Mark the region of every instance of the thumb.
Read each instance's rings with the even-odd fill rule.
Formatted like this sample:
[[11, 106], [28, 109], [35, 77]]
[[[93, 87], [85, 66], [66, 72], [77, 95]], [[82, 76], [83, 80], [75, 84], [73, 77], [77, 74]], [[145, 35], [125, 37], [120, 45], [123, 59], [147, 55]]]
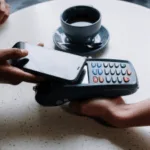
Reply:
[[16, 59], [27, 56], [28, 55], [28, 51], [27, 50], [23, 50], [15, 48], [11, 48], [11, 49], [0, 50], [0, 61], [4, 61], [10, 59]]
[[101, 99], [95, 99], [87, 100], [82, 102], [76, 101], [70, 103], [70, 107], [75, 113], [88, 116], [93, 117], [97, 117], [101, 118], [105, 117], [105, 114], [109, 111], [114, 109], [115, 110], [114, 108], [120, 105], [124, 105], [125, 103], [121, 97], [117, 97], [119, 98]]
[[70, 103], [70, 108], [76, 113], [82, 115], [84, 115], [92, 117], [92, 116], [95, 117], [101, 117], [105, 114], [107, 106], [105, 104], [105, 100], [95, 99], [90, 99], [92, 100], [87, 100], [82, 102], [76, 101]]

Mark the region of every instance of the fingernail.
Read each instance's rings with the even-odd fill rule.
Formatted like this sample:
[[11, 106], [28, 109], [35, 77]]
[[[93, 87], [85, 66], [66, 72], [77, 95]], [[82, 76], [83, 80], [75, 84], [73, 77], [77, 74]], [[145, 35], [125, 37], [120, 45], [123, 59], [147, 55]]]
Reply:
[[21, 50], [22, 54], [27, 55], [28, 53], [28, 51], [23, 49]]
[[44, 47], [44, 43], [39, 43], [38, 46]]

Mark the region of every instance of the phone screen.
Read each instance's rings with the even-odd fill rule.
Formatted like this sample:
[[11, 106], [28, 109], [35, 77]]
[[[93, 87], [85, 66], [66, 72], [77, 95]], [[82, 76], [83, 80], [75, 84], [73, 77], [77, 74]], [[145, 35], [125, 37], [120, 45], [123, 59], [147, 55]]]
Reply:
[[78, 77], [82, 70], [84, 66], [86, 59], [86, 57], [84, 57], [68, 53], [55, 50], [49, 50], [49, 49], [34, 45], [32, 45], [28, 43], [18, 42], [14, 47], [28, 50], [28, 56], [25, 57], [21, 60], [18, 61], [27, 60], [24, 62], [26, 62], [23, 67], [26, 70], [33, 72], [40, 73], [51, 76], [56, 77], [67, 80], [72, 81], [76, 80], [77, 76]]

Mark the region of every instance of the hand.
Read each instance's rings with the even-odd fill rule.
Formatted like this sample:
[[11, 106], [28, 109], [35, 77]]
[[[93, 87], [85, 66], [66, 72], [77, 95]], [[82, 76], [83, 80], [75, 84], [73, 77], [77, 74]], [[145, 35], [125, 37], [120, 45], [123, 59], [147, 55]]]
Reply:
[[99, 118], [106, 122], [107, 123], [115, 127], [122, 128], [132, 127], [139, 126], [149, 126], [150, 124], [150, 118], [149, 120], [150, 112], [150, 100], [144, 100], [137, 103], [131, 104], [125, 104], [125, 103], [121, 97], [117, 98], [111, 99], [98, 99], [90, 100], [82, 102], [71, 102], [70, 105], [71, 109], [76, 113], [80, 115], [83, 115], [95, 118]]
[[0, 24], [2, 24], [8, 19], [10, 12], [10, 10], [9, 5], [4, 1], [6, 0], [0, 0]]
[[[16, 59], [24, 57], [28, 55], [28, 51], [26, 50], [22, 50], [14, 48], [15, 49], [11, 48], [13, 49], [0, 50], [0, 83], [3, 83], [16, 85], [24, 81], [25, 82], [37, 83], [43, 80], [41, 77], [38, 77], [32, 74], [25, 72], [24, 71], [10, 65], [7, 60], [12, 59]], [[39, 46], [44, 46], [41, 44], [39, 44]]]
[[80, 102], [71, 102], [70, 105], [71, 109], [76, 113], [80, 115], [83, 115], [96, 118], [99, 118], [114, 126], [117, 126], [120, 119], [120, 112], [122, 112], [122, 106], [126, 105], [125, 104], [122, 98], [118, 97], [120, 98], [112, 99], [96, 99]]

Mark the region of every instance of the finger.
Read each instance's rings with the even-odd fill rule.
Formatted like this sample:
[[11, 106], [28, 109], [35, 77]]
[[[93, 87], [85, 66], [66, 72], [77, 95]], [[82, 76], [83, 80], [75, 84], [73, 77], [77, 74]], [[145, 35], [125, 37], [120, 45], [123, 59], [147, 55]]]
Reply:
[[82, 102], [72, 102], [70, 105], [72, 110], [77, 113], [81, 113], [79, 114], [95, 117], [104, 117], [107, 111], [111, 108], [116, 106], [116, 104], [120, 102], [121, 104], [120, 98], [117, 98], [113, 99], [93, 99]]
[[0, 10], [1, 12], [5, 12], [6, 8], [6, 2], [3, 0], [1, 0], [0, 3]]
[[120, 105], [120, 106], [125, 104], [124, 100], [120, 97], [116, 98], [106, 99], [93, 99], [82, 102], [71, 102], [70, 105], [71, 109], [75, 112], [83, 115], [95, 117], [104, 118], [107, 112], [111, 110], [117, 106]]
[[0, 24], [6, 23], [5, 22], [8, 18], [10, 16], [3, 15], [5, 16], [1, 19]]
[[14, 67], [10, 66], [3, 66], [5, 67], [1, 67], [0, 74], [1, 72], [1, 77], [4, 77], [4, 79], [9, 81], [13, 83], [11, 84], [13, 84], [17, 82], [21, 82], [25, 81], [23, 82], [37, 83], [41, 82], [43, 79], [43, 78], [35, 76], [35, 75], [25, 72], [24, 71]]
[[10, 11], [10, 5], [6, 3], [6, 9], [7, 7]]
[[0, 22], [0, 24], [6, 23], [4, 22], [8, 19], [10, 12], [9, 5], [7, 3], [6, 5], [6, 10], [3, 17]]
[[44, 47], [44, 43], [39, 43], [38, 46]]
[[3, 13], [0, 9], [0, 25], [2, 20], [3, 20], [4, 16], [4, 11]]
[[28, 55], [28, 51], [15, 48], [10, 49], [0, 50], [0, 61], [2, 61], [10, 59], [15, 59], [27, 56]]
[[70, 106], [73, 111], [78, 114], [84, 115], [92, 117], [99, 117], [99, 118], [103, 117], [106, 111], [106, 108], [101, 106], [100, 102], [101, 103], [99, 99], [95, 100], [91, 100], [87, 101], [80, 103], [82, 102], [74, 102], [70, 103]]
[[6, 4], [6, 8], [5, 15], [9, 16], [10, 12], [10, 8], [9, 4]]
[[20, 81], [28, 82], [35, 83], [41, 82], [43, 79], [42, 77], [36, 76], [32, 74], [25, 72], [24, 71], [19, 69], [19, 68], [12, 67], [8, 68], [11, 70], [9, 70], [10, 74], [14, 77], [14, 81], [16, 79]]
[[5, 1], [3, 0], [1, 0], [0, 3], [0, 23], [4, 17], [4, 16], [6, 9]]

